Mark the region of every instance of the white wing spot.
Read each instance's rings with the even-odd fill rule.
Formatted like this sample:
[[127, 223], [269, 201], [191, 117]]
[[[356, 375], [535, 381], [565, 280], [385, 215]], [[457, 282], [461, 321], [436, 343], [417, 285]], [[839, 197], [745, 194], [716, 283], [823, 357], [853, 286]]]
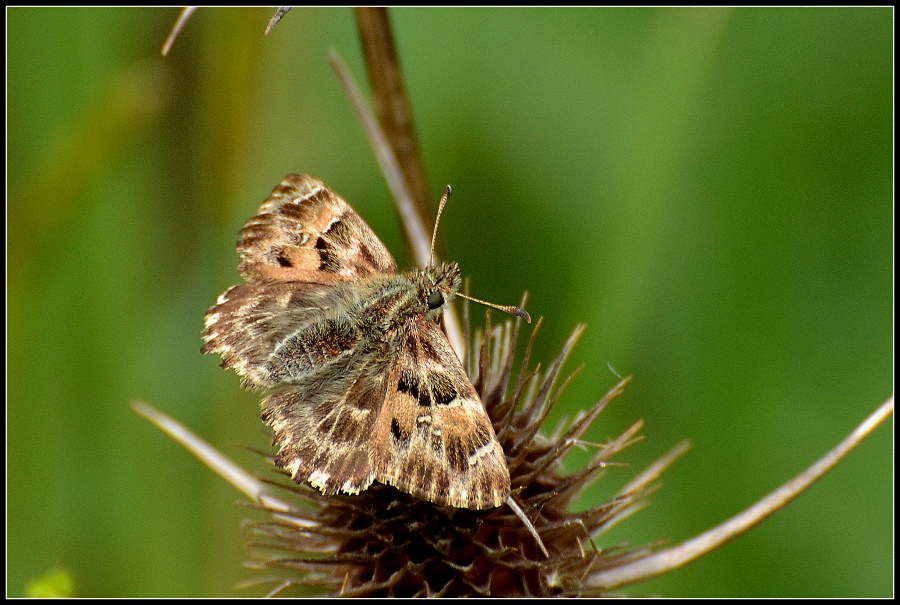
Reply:
[[[316, 470], [312, 473], [311, 473], [308, 480], [311, 485], [319, 489], [323, 489], [330, 476], [329, 474], [319, 470]], [[299, 467], [299, 460], [297, 464]]]
[[353, 495], [359, 494], [361, 490], [359, 486], [354, 484], [352, 480], [347, 480], [342, 486], [340, 490], [348, 494]]
[[323, 234], [328, 232], [332, 227], [334, 225], [341, 222], [341, 217], [336, 215], [322, 231]]
[[350, 410], [350, 414], [353, 421], [357, 422], [361, 422], [365, 420], [370, 413], [370, 410], [364, 409], [359, 409], [355, 408]]
[[464, 399], [460, 399], [459, 397], [455, 397], [455, 398], [446, 403], [439, 404], [441, 409], [447, 409], [460, 406], [465, 405], [468, 400]]
[[492, 441], [489, 442], [482, 446], [476, 449], [468, 458], [468, 465], [473, 466], [478, 463], [479, 460], [486, 455], [492, 450], [494, 445]]
[[290, 201], [293, 203], [298, 204], [311, 197], [314, 196], [324, 189], [322, 186], [317, 185], [313, 187], [307, 192], [304, 195], [295, 197]]
[[289, 472], [292, 477], [296, 477], [299, 471], [300, 462], [301, 461], [297, 460], [285, 467]]

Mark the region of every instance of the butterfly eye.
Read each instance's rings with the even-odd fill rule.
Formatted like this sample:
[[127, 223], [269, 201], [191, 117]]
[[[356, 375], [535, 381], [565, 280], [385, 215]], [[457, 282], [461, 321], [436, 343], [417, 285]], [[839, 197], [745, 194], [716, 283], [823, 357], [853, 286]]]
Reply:
[[430, 293], [427, 302], [428, 308], [433, 310], [438, 308], [444, 304], [444, 298], [442, 292], [439, 290], [435, 290]]

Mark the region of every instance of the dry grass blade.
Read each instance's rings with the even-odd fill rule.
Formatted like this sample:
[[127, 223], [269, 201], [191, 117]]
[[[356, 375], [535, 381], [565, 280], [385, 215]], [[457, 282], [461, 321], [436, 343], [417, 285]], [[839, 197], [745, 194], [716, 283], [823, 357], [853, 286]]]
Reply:
[[428, 266], [430, 259], [430, 233], [416, 207], [395, 154], [383, 130], [366, 103], [357, 84], [348, 68], [338, 53], [332, 49], [329, 53], [328, 60], [344, 88], [370, 142], [392, 195], [418, 266], [423, 267]]
[[198, 7], [185, 7], [182, 11], [173, 27], [162, 48], [161, 53], [163, 56], [167, 56], [177, 38], [188, 20], [196, 11]]
[[275, 511], [286, 512], [292, 509], [289, 505], [270, 494], [264, 483], [231, 461], [180, 423], [153, 407], [143, 402], [135, 401], [131, 404], [133, 410], [159, 428], [223, 478], [252, 500], [258, 502]]
[[627, 565], [614, 567], [592, 574], [585, 583], [589, 588], [608, 589], [645, 580], [678, 568], [702, 556], [744, 533], [782, 508], [834, 467], [863, 441], [893, 413], [893, 396], [868, 417], [846, 438], [805, 471], [747, 509], [718, 526], [678, 545], [641, 558]]
[[264, 33], [267, 37], [269, 34], [280, 21], [283, 17], [292, 7], [279, 7], [267, 26]]

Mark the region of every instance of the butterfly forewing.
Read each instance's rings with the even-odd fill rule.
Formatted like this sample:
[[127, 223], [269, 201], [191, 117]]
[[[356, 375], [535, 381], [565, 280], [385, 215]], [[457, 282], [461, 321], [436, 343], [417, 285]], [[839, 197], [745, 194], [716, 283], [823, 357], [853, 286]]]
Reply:
[[386, 400], [371, 438], [376, 479], [424, 499], [449, 506], [480, 509], [499, 506], [510, 493], [510, 480], [504, 455], [479, 397], [439, 327], [421, 315], [409, 319], [399, 356], [391, 374]]
[[[281, 385], [293, 375], [313, 368], [318, 350], [325, 345], [350, 349], [357, 345], [358, 331], [341, 329], [340, 313], [323, 313], [323, 309], [340, 309], [353, 294], [353, 288], [328, 287], [318, 283], [294, 282], [252, 282], [229, 288], [206, 314], [203, 353], [218, 352], [223, 358], [222, 367], [234, 367], [246, 388], [271, 388]], [[327, 340], [321, 336], [323, 331], [334, 325], [332, 338]]]
[[319, 180], [305, 175], [288, 175], [241, 231], [237, 248], [241, 258], [239, 272], [248, 280], [274, 280], [329, 281], [339, 279], [352, 280], [365, 275], [396, 272], [396, 262], [372, 230], [346, 202]]

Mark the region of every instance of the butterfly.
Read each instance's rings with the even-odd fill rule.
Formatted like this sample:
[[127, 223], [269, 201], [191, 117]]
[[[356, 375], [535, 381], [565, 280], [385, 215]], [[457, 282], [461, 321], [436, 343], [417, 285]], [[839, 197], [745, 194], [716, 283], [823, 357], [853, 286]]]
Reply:
[[286, 176], [240, 233], [237, 249], [241, 259], [238, 269], [246, 283], [229, 288], [206, 313], [202, 352], [221, 354], [223, 368], [233, 368], [241, 378], [243, 387], [267, 392], [261, 402], [262, 418], [274, 431], [275, 465], [288, 471], [295, 482], [309, 484], [326, 494], [358, 494], [378, 481], [421, 499], [458, 508], [485, 509], [500, 506], [510, 496], [510, 478], [506, 459], [481, 400], [439, 324], [442, 307], [455, 294], [461, 282], [457, 263], [442, 263], [399, 274], [395, 261], [379, 238], [347, 202], [316, 178], [294, 174]]

